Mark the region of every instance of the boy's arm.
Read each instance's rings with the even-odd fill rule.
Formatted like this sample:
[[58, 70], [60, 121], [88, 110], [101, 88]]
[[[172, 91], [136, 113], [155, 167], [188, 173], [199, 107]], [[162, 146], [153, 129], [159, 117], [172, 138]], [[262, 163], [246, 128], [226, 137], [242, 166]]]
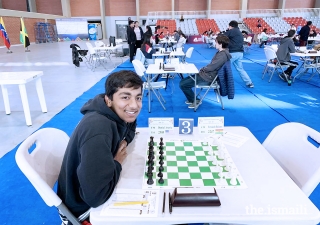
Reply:
[[221, 53], [217, 53], [217, 54], [213, 59], [210, 64], [209, 64], [201, 69], [200, 72], [202, 69], [202, 71], [207, 73], [211, 72], [216, 71], [227, 61], [227, 59], [224, 53], [220, 52]]

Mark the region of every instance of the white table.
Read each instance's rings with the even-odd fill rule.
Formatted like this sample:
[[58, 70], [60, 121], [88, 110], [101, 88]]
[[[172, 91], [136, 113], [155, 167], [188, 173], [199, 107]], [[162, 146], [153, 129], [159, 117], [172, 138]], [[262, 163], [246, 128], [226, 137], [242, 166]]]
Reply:
[[41, 107], [42, 111], [43, 112], [47, 112], [47, 109], [44, 94], [41, 79], [42, 74], [43, 76], [43, 71], [26, 71], [24, 72], [0, 72], [0, 83], [2, 91], [4, 102], [5, 109], [7, 116], [11, 113], [9, 100], [8, 95], [8, 93], [6, 85], [9, 85], [14, 84], [19, 85], [19, 87], [22, 103], [26, 121], [26, 125], [31, 126], [32, 124], [29, 105], [27, 95], [26, 88], [25, 84], [31, 81], [35, 81], [36, 83], [36, 88]]
[[[311, 57], [316, 57], [316, 63], [311, 64], [309, 65], [307, 60], [305, 58], [301, 67], [299, 68], [303, 67], [306, 69], [298, 73], [294, 76], [293, 81], [294, 82], [296, 78], [301, 76], [303, 74], [309, 69], [315, 69], [315, 70], [320, 76], [320, 62], [319, 64], [320, 51], [319, 51], [316, 53], [307, 53], [310, 51], [316, 51], [314, 50], [305, 50], [305, 53], [301, 53], [295, 52], [296, 53], [291, 53], [291, 56], [295, 56], [304, 58]], [[311, 80], [315, 73], [313, 73], [308, 80], [309, 81]]]
[[[320, 222], [320, 215], [319, 211], [308, 198], [289, 177], [247, 128], [243, 127], [225, 127], [226, 131], [250, 138], [239, 148], [225, 145], [244, 180], [247, 186], [247, 189], [219, 189], [217, 190], [221, 203], [221, 207], [174, 207], [171, 215], [168, 211], [167, 198], [166, 203], [166, 209], [165, 214], [162, 214], [162, 203], [163, 189], [160, 190], [160, 198], [158, 215], [156, 218], [138, 217], [130, 217], [125, 215], [117, 217], [104, 216], [100, 215], [103, 206], [92, 209], [90, 216], [91, 225], [105, 225], [109, 224], [116, 225], [132, 224], [143, 225], [160, 225], [188, 223], [224, 223], [256, 225], [315, 225]], [[145, 154], [146, 144], [150, 136], [147, 128], [137, 128], [138, 133], [134, 140], [128, 147], [128, 156], [123, 165], [120, 179], [117, 188], [136, 189], [142, 189], [142, 177], [144, 172], [145, 162]], [[175, 135], [164, 136], [164, 140], [174, 138], [187, 139], [203, 138], [195, 133], [189, 136], [185, 135], [179, 136], [176, 127]], [[155, 141], [159, 138], [155, 136]]]
[[[181, 64], [174, 65], [175, 69], [175, 71], [164, 71], [163, 69], [159, 69], [159, 65], [155, 64], [150, 64], [147, 69], [146, 72], [146, 73], [148, 76], [148, 81], [146, 82], [150, 82], [152, 74], [156, 75], [159, 74], [168, 74], [172, 73], [185, 74], [195, 74], [199, 72], [195, 65], [193, 64], [185, 64], [179, 63]], [[151, 97], [149, 93], [148, 98], [148, 100], [149, 112], [151, 112]], [[163, 108], [165, 109], [164, 105], [162, 103], [157, 95], [155, 94]], [[152, 88], [151, 85], [148, 85], [149, 88]]]
[[105, 52], [106, 53], [106, 57], [108, 57], [113, 64], [115, 68], [115, 65], [113, 61], [111, 59], [110, 55], [116, 51], [118, 49], [122, 49], [123, 47], [123, 45], [122, 44], [118, 44], [115, 46], [108, 46], [94, 47], [95, 52], [96, 50], [97, 56], [100, 56], [100, 52], [101, 53]]

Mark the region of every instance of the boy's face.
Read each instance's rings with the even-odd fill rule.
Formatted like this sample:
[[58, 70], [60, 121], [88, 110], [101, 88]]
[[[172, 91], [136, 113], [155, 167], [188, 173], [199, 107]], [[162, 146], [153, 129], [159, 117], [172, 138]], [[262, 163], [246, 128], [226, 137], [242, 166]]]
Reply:
[[113, 100], [111, 100], [106, 96], [105, 95], [105, 100], [108, 107], [112, 109], [122, 120], [128, 123], [131, 123], [135, 121], [140, 112], [142, 105], [142, 97], [141, 88], [135, 89], [132, 87], [130, 88], [120, 88], [113, 96]]

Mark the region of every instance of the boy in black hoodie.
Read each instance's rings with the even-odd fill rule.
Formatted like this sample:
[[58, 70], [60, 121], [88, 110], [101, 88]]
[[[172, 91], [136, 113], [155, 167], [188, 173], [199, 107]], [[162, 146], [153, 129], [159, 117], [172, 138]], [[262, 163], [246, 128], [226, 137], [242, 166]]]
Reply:
[[92, 207], [97, 207], [107, 201], [111, 195], [119, 179], [122, 168], [121, 165], [127, 156], [126, 147], [133, 139], [135, 135], [136, 123], [136, 119], [142, 107], [142, 87], [143, 83], [140, 77], [134, 72], [125, 70], [113, 73], [107, 78], [105, 85], [105, 93], [98, 95], [91, 99], [81, 108], [81, 112], [84, 116], [75, 129], [70, 139], [66, 150], [58, 180], [58, 194], [63, 202], [76, 217], [85, 217], [89, 215], [89, 209]]

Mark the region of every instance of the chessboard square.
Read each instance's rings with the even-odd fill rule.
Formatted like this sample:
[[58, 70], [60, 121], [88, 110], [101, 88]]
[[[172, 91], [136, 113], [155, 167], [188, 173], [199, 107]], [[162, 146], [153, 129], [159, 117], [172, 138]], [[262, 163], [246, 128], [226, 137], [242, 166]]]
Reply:
[[183, 166], [181, 167], [187, 167], [188, 165], [187, 161], [177, 161], [177, 166], [179, 167]]
[[236, 179], [237, 183], [236, 185], [232, 185], [231, 183], [231, 179], [229, 178], [230, 179], [226, 179], [229, 186], [240, 186], [240, 184], [238, 180], [239, 179]]
[[218, 172], [214, 172], [216, 173], [212, 173], [213, 178], [216, 179], [220, 179], [220, 175], [219, 177]]
[[175, 146], [184, 146], [182, 141], [176, 141], [175, 144]]
[[201, 146], [194, 146], [193, 149], [194, 147], [194, 151], [203, 151], [203, 147]]
[[211, 173], [211, 171], [210, 167], [202, 167], [200, 166], [199, 168], [200, 172], [207, 172]]
[[174, 151], [165, 151], [165, 154], [168, 156], [175, 156], [176, 154], [176, 152]]
[[182, 179], [190, 179], [191, 177], [189, 173], [180, 173], [178, 174], [179, 176], [180, 181]]
[[177, 160], [176, 156], [172, 156], [168, 155], [166, 157], [166, 161], [177, 161]]
[[168, 180], [163, 178], [164, 182], [163, 184], [160, 184], [159, 181], [160, 178], [157, 177], [156, 182], [156, 186], [161, 186], [159, 187], [164, 186], [168, 186]]
[[189, 171], [188, 167], [178, 167], [178, 172], [189, 172]]
[[184, 149], [184, 151], [194, 151], [194, 150], [193, 146], [185, 146]]
[[165, 142], [165, 145], [168, 146], [175, 146], [175, 143], [173, 142]]
[[194, 156], [195, 154], [195, 152], [193, 151], [185, 151], [185, 155], [188, 156]]
[[187, 164], [188, 162], [188, 166], [198, 166], [198, 163], [195, 161], [188, 161]]
[[209, 172], [201, 172], [201, 175], [203, 179], [213, 179], [213, 174]]
[[180, 186], [192, 186], [192, 183], [190, 179], [179, 179], [180, 183]]
[[172, 167], [177, 166], [177, 162], [175, 161], [167, 161], [167, 165], [168, 167]]
[[178, 171], [178, 167], [167, 167], [167, 172], [173, 172], [177, 173]]
[[183, 142], [184, 146], [193, 146], [193, 143], [191, 142], [184, 142], [184, 144]]
[[207, 158], [204, 156], [196, 156], [197, 161], [207, 161]]
[[190, 178], [193, 179], [202, 179], [201, 173], [190, 173]]
[[175, 147], [173, 146], [166, 146], [165, 149], [165, 151], [175, 151]]
[[189, 161], [197, 161], [197, 160], [196, 156], [186, 156], [186, 160]]
[[193, 146], [202, 146], [202, 142], [198, 141], [193, 141]]
[[212, 146], [212, 150], [217, 151], [218, 151], [218, 146]]
[[203, 179], [203, 182], [204, 186], [216, 186], [216, 184], [214, 180], [215, 179]]
[[186, 161], [186, 156], [176, 156], [178, 162], [179, 161]]
[[182, 146], [175, 146], [175, 150], [178, 151], [184, 151], [184, 147]]
[[168, 186], [171, 187], [179, 187], [180, 186], [180, 182], [179, 179], [168, 179]]
[[209, 166], [209, 165], [208, 161], [198, 161], [198, 165], [201, 166]]
[[188, 167], [189, 171], [190, 172], [194, 172], [195, 173], [200, 172], [200, 171], [199, 167]]
[[191, 179], [192, 185], [194, 187], [203, 187], [204, 185], [203, 180], [201, 179]]
[[178, 156], [185, 156], [185, 152], [183, 151], [177, 151], [176, 154]]
[[167, 173], [168, 179], [179, 179], [179, 174], [177, 173], [169, 172]]
[[204, 156], [207, 154], [203, 151], [194, 151], [194, 155], [199, 156]]

